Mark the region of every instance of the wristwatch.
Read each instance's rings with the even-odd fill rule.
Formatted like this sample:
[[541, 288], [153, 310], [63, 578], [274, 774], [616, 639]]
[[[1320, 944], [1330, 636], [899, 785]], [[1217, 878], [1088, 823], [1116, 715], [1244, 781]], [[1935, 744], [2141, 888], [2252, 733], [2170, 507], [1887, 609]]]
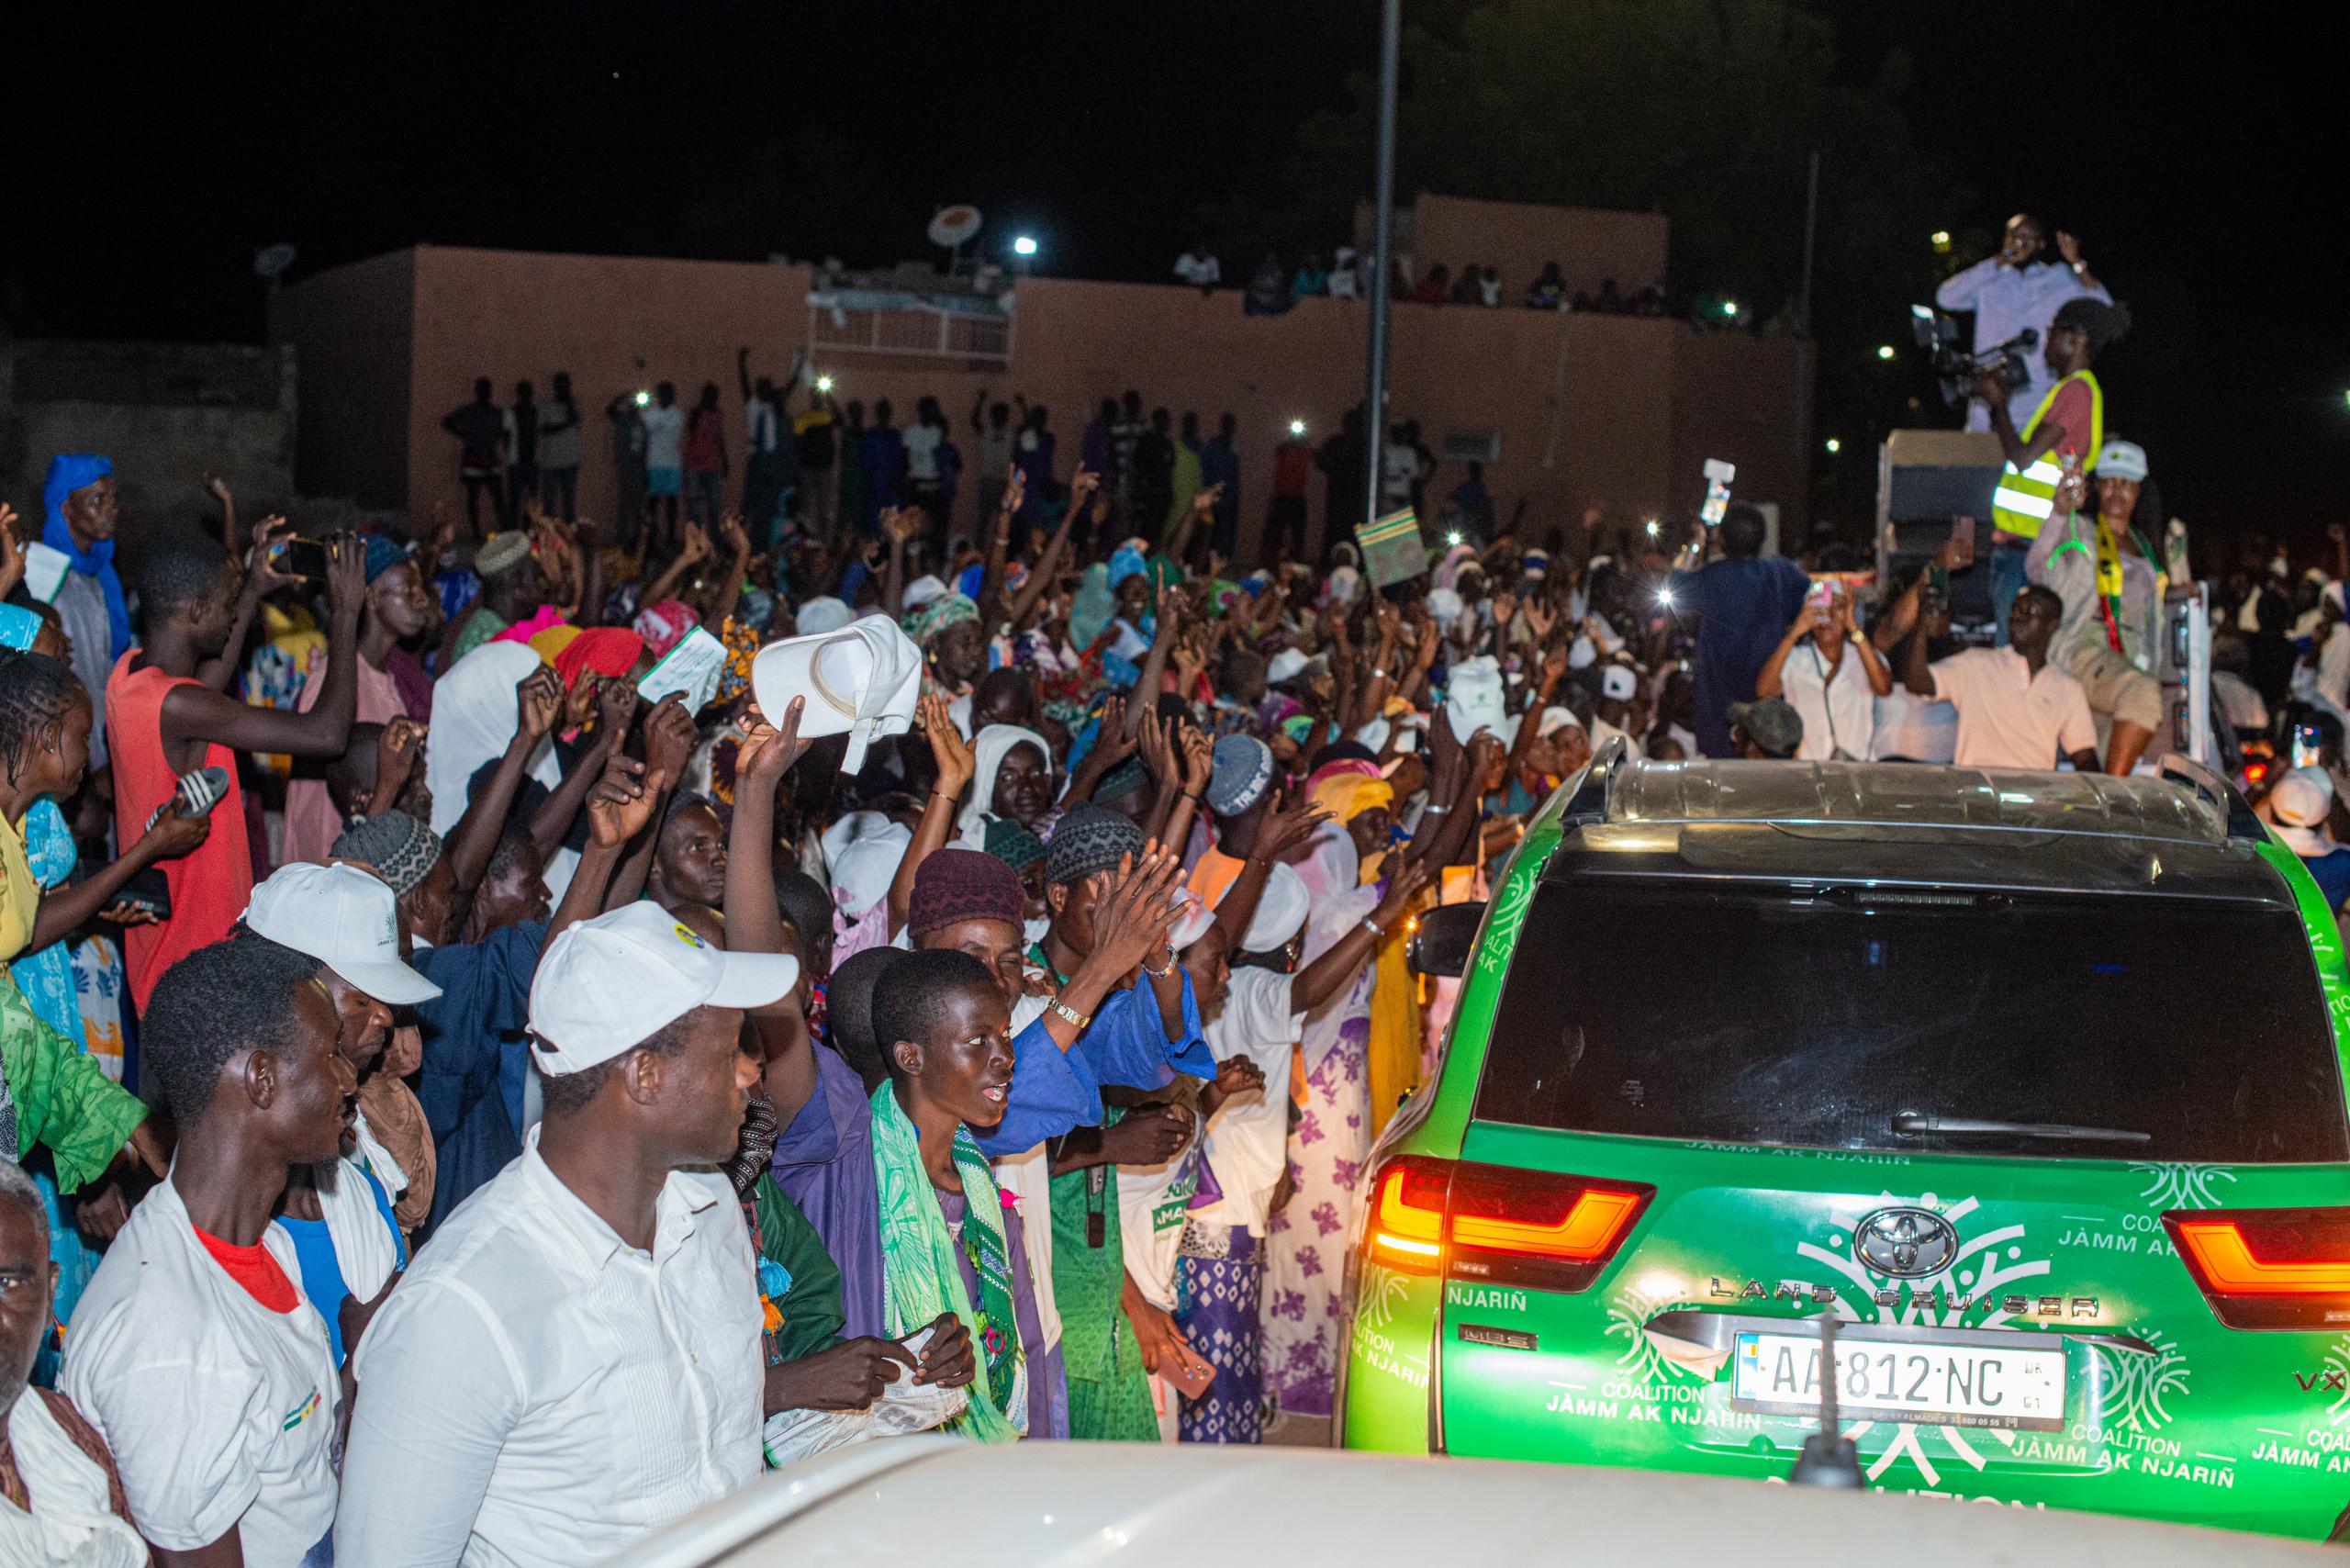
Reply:
[[1049, 1003], [1047, 1011], [1058, 1015], [1069, 1023], [1081, 1033], [1091, 1026], [1091, 1017], [1079, 1012], [1056, 996]]

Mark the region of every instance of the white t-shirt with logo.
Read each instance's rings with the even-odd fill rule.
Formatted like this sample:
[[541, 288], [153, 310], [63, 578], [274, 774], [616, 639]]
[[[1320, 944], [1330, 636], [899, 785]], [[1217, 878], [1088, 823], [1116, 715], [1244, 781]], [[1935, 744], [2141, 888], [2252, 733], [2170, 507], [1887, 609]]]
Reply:
[[136, 1206], [76, 1306], [60, 1387], [100, 1433], [116, 1461], [132, 1514], [147, 1540], [171, 1551], [194, 1551], [237, 1530], [247, 1568], [295, 1568], [329, 1532], [337, 1508], [337, 1482], [330, 1456], [341, 1389], [325, 1324], [303, 1293], [294, 1243], [274, 1226], [262, 1240], [295, 1290], [297, 1304], [290, 1314], [269, 1311], [205, 1249], [173, 1182], [166, 1181]]

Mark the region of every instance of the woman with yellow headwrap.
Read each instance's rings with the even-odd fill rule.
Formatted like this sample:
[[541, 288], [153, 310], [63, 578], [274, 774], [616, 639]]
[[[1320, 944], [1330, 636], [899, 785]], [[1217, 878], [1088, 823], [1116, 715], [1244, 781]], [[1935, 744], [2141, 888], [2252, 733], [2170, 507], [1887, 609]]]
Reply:
[[[1422, 1024], [1417, 983], [1407, 965], [1409, 923], [1401, 923], [1376, 946], [1367, 1047], [1371, 1134], [1375, 1137], [1395, 1113], [1404, 1096], [1416, 1087], [1420, 1074]], [[1370, 764], [1346, 762], [1324, 769], [1311, 790], [1313, 801], [1331, 811], [1333, 821], [1346, 825], [1360, 859], [1360, 885], [1368, 885], [1380, 879], [1392, 835], [1393, 789]]]

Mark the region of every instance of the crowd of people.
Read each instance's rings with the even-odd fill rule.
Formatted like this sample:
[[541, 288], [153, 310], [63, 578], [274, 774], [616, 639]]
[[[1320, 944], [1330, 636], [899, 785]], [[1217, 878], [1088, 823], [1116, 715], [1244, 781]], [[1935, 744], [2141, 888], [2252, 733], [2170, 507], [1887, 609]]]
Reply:
[[[1389, 583], [1338, 529], [1307, 538], [1305, 482], [1319, 468], [1334, 518], [1363, 515], [1362, 415], [1316, 448], [1296, 429], [1278, 454], [1265, 565], [1235, 565], [1236, 430], [1107, 398], [1064, 462], [1042, 409], [981, 393], [970, 410], [837, 407], [800, 364], [757, 378], [744, 355], [739, 450], [708, 385], [687, 413], [668, 383], [607, 405], [628, 513], [607, 527], [576, 515], [580, 410], [567, 375], [452, 413], [465, 506], [318, 540], [213, 487], [218, 529], [175, 532], [124, 517], [105, 456], [57, 456], [36, 529], [0, 507], [0, 1561], [396, 1564], [589, 1562], [795, 1458], [897, 1433], [1254, 1443], [1276, 1418], [1331, 1414], [1350, 1240], [1372, 1143], [1432, 1069], [1454, 995], [1406, 967], [1409, 929], [1433, 905], [1481, 899], [1539, 804], [1595, 756], [1869, 759], [2131, 771], [2156, 729], [2161, 559], [2145, 535], [2146, 454], [2100, 431], [2093, 463], [2057, 462], [1996, 646], [1952, 640], [1947, 577], [1975, 564], [1958, 538], [1884, 601], [1771, 552], [1758, 510], [1571, 556], [1495, 520], [1474, 466], [1447, 504], [1471, 525], [1420, 575]], [[2350, 719], [2350, 647], [2340, 585], [2248, 582], [2229, 604], [2222, 703], [2285, 701], [2295, 666], [2270, 634], [2307, 638], [2300, 689]], [[2083, 415], [2076, 379], [2120, 321], [2087, 299], [2057, 313], [2046, 405], [1994, 421], [2025, 485]], [[1391, 428], [1380, 502], [1425, 508], [1435, 458], [1407, 420]], [[2295, 774], [2264, 805], [2350, 886], [2311, 780]], [[977, 507], [958, 511], [962, 440], [975, 451]]]

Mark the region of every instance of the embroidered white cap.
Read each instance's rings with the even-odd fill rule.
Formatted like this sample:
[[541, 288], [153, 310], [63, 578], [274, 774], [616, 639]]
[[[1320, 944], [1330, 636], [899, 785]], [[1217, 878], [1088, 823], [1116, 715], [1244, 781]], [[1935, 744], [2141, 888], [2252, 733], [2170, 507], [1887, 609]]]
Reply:
[[863, 767], [867, 745], [876, 736], [905, 734], [912, 726], [922, 675], [922, 654], [891, 619], [878, 614], [867, 616], [836, 632], [794, 637], [763, 647], [753, 661], [752, 685], [760, 711], [770, 723], [780, 724], [793, 697], [806, 698], [799, 734], [810, 739], [847, 733], [851, 738], [842, 769], [852, 776]]
[[570, 927], [556, 936], [538, 967], [531, 990], [528, 1025], [539, 1070], [549, 1077], [582, 1071], [624, 1054], [697, 1007], [755, 1008], [778, 1002], [798, 983], [800, 962], [789, 955], [731, 953], [715, 948], [655, 902], [640, 901]]
[[410, 1006], [440, 997], [442, 991], [400, 959], [396, 897], [385, 880], [354, 866], [299, 862], [284, 867], [253, 889], [242, 920], [256, 935], [318, 959], [352, 986], [382, 1002]]

